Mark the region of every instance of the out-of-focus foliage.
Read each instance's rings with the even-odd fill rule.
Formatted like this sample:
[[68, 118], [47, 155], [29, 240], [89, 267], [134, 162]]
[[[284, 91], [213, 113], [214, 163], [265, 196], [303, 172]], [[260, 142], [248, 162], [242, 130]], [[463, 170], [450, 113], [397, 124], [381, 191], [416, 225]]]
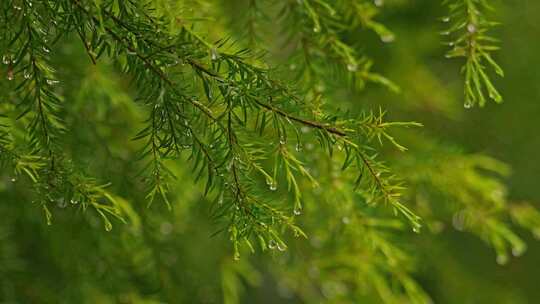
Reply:
[[[418, 1], [318, 0], [281, 1], [253, 0], [210, 1], [202, 0], [119, 1], [115, 0], [7, 0], [0, 2], [0, 53], [2, 57], [0, 94], [0, 300], [9, 303], [530, 303], [540, 296], [534, 286], [535, 254], [511, 259], [539, 248], [529, 236], [540, 237], [540, 214], [533, 204], [538, 197], [533, 181], [539, 172], [537, 125], [529, 115], [540, 112], [537, 76], [530, 61], [539, 61], [532, 50], [540, 50], [536, 21], [540, 4], [517, 0], [508, 7], [491, 0]], [[503, 67], [508, 77], [500, 82], [490, 76], [492, 71], [502, 76]], [[460, 63], [446, 57], [464, 57], [463, 75], [459, 75]], [[507, 101], [501, 105], [486, 104], [487, 98], [502, 102], [501, 91]], [[485, 109], [463, 110], [463, 106], [486, 105]], [[516, 50], [523, 53], [518, 62], [512, 55]], [[507, 29], [522, 26], [518, 34]], [[503, 21], [498, 28], [492, 20]]]

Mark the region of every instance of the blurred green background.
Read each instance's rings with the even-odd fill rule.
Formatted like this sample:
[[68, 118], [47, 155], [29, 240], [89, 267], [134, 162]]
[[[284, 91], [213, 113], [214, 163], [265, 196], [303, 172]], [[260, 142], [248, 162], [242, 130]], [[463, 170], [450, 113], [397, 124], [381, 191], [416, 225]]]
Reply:
[[[174, 211], [170, 212], [161, 203], [146, 209], [144, 194], [130, 191], [140, 186], [131, 175], [125, 178], [135, 160], [132, 143], [126, 144], [124, 139], [134, 137], [130, 131], [141, 126], [142, 116], [140, 109], [132, 104], [133, 93], [126, 80], [110, 66], [92, 67], [79, 44], [69, 42], [58, 46], [53, 57], [66, 88], [65, 95], [73, 101], [68, 111], [85, 114], [83, 118], [66, 121], [74, 135], [66, 140], [72, 158], [113, 183], [114, 189], [134, 202], [134, 210], [141, 215], [141, 230], [125, 228], [118, 222], [111, 233], [104, 233], [97, 218], [56, 209], [53, 226], [46, 226], [39, 208], [22, 200], [31, 200], [23, 184], [9, 182], [6, 175], [0, 183], [0, 201], [9, 205], [0, 206], [0, 266], [0, 280], [5, 303], [221, 303], [223, 289], [230, 304], [240, 295], [241, 303], [303, 303], [290, 287], [299, 285], [306, 277], [316, 276], [310, 268], [297, 270], [299, 275], [281, 279], [271, 265], [308, 267], [301, 262], [317, 247], [316, 237], [291, 244], [288, 251], [282, 254], [274, 252], [246, 254], [240, 262], [233, 262], [230, 243], [225, 234], [211, 236], [216, 230], [216, 223], [209, 219], [208, 202], [192, 182], [186, 164], [177, 164], [174, 169], [180, 181], [175, 187]], [[445, 59], [446, 46], [442, 45], [440, 32], [445, 27], [437, 18], [445, 15], [447, 9], [437, 0], [386, 0], [380, 20], [397, 35], [395, 41], [384, 44], [374, 33], [354, 33], [348, 38], [362, 40], [363, 50], [375, 60], [375, 69], [399, 84], [403, 92], [395, 94], [377, 86], [368, 86], [366, 90], [355, 94], [335, 92], [337, 96], [347, 96], [339, 106], [359, 111], [358, 103], [376, 110], [380, 105], [392, 119], [424, 123], [421, 133], [442, 143], [460, 147], [464, 152], [486, 154], [509, 164], [513, 173], [507, 180], [510, 201], [528, 201], [540, 209], [539, 177], [540, 172], [540, 1], [526, 0], [495, 1], [494, 18], [502, 23], [493, 33], [501, 39], [502, 50], [495, 56], [507, 75], [495, 81], [506, 101], [501, 106], [491, 102], [484, 108], [463, 109], [461, 60]], [[494, 251], [476, 237], [448, 228], [437, 234], [425, 233], [404, 237], [402, 242], [416, 261], [417, 270], [413, 275], [436, 303], [539, 303], [540, 299], [537, 277], [540, 273], [540, 242], [524, 231], [518, 230], [529, 246], [524, 256], [510, 259], [504, 267], [497, 264]], [[229, 2], [223, 1], [223, 11], [235, 11], [241, 19], [246, 1], [237, 0]], [[93, 126], [105, 121], [109, 124], [90, 133], [80, 126]], [[111, 145], [97, 148], [91, 144], [96, 140], [110, 140]], [[378, 298], [368, 295], [357, 303], [379, 303]], [[219, 33], [219, 26], [234, 25], [234, 20], [219, 21], [214, 30]], [[91, 158], [101, 158], [104, 162], [88, 163]], [[336, 219], [316, 218], [326, 224]], [[408, 136], [407, 132], [402, 133], [406, 145]], [[415, 153], [413, 144], [409, 153]]]
[[[430, 113], [430, 104], [441, 104], [445, 98], [450, 98], [453, 105], [461, 106], [461, 83], [456, 76], [459, 66], [440, 61], [445, 46], [438, 44], [441, 28], [434, 21], [434, 16], [444, 16], [445, 12], [438, 1], [398, 1], [407, 3], [386, 17], [390, 28], [396, 31], [397, 38], [388, 54], [379, 53], [377, 62], [387, 62], [388, 76], [393, 77], [401, 71], [398, 82], [404, 90], [410, 104], [418, 104], [417, 120], [423, 122], [428, 132], [435, 134], [444, 141], [459, 143], [467, 152], [479, 152], [487, 154], [510, 164], [512, 168], [512, 174], [507, 180], [512, 201], [528, 200], [540, 207], [539, 181], [540, 173], [540, 58], [540, 2], [527, 0], [510, 0], [506, 1], [494, 1], [496, 19], [503, 24], [496, 29], [496, 34], [502, 41], [502, 50], [496, 54], [499, 62], [505, 68], [505, 78], [495, 80], [504, 95], [505, 102], [500, 105], [490, 103], [484, 108], [462, 109], [452, 109], [446, 117]], [[512, 260], [505, 266], [496, 266], [493, 252], [482, 244], [464, 234], [447, 231], [438, 240], [443, 243], [442, 250], [448, 253], [442, 256], [435, 251], [428, 259], [438, 268], [444, 268], [442, 276], [426, 268], [422, 276], [436, 303], [537, 303], [540, 299], [540, 291], [536, 278], [540, 269], [540, 243], [531, 236], [527, 236], [528, 250], [524, 256]], [[427, 85], [404, 68], [395, 70], [395, 66], [407, 66], [411, 64], [418, 64], [438, 80], [443, 87], [451, 88], [450, 95], [434, 86], [432, 91], [412, 92], [408, 88]], [[386, 103], [402, 103], [400, 97], [388, 96]], [[429, 252], [431, 243], [422, 243]], [[438, 259], [443, 256], [449, 258], [443, 262]], [[411, 57], [420, 62], [407, 62]], [[464, 271], [467, 278], [463, 280]], [[420, 57], [412, 56], [421, 53]]]

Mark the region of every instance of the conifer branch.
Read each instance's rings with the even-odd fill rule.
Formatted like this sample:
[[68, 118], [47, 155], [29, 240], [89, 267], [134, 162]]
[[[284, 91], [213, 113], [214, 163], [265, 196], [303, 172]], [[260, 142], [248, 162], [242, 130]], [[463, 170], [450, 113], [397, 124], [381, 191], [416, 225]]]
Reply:
[[441, 19], [445, 22], [451, 23], [449, 29], [441, 34], [451, 36], [451, 40], [447, 43], [452, 49], [447, 52], [446, 58], [463, 57], [467, 60], [462, 68], [462, 72], [465, 76], [464, 94], [465, 96], [464, 108], [469, 108], [477, 104], [482, 107], [486, 102], [485, 92], [487, 92], [489, 98], [498, 103], [502, 102], [502, 97], [492, 82], [487, 73], [489, 67], [498, 75], [503, 77], [504, 73], [502, 69], [492, 57], [492, 53], [500, 48], [496, 44], [498, 40], [489, 35], [488, 31], [498, 23], [489, 21], [485, 14], [492, 9], [486, 0], [446, 0], [442, 2], [448, 6], [450, 12], [448, 16]]
[[[414, 122], [388, 121], [384, 110], [369, 111], [370, 104], [352, 104], [366, 96], [356, 91], [373, 82], [398, 92], [398, 87], [373, 69], [371, 58], [362, 46], [360, 30], [372, 31], [386, 44], [396, 38], [377, 18], [384, 1], [358, 0], [291, 0], [280, 3], [258, 0], [213, 1], [205, 0], [165, 1], [135, 0], [0, 0], [0, 71], [8, 81], [0, 81], [0, 200], [34, 202], [49, 224], [64, 224], [81, 232], [66, 253], [63, 239], [72, 238], [73, 229], [51, 229], [35, 223], [35, 210], [16, 204], [0, 204], [0, 212], [9, 222], [0, 222], [0, 251], [9, 258], [18, 256], [5, 249], [14, 244], [24, 249], [47, 248], [47, 256], [24, 253], [21, 257], [32, 266], [50, 263], [36, 281], [6, 267], [5, 258], [0, 257], [2, 299], [35, 302], [37, 294], [50, 302], [99, 300], [128, 302], [163, 301], [167, 302], [220, 301], [220, 287], [226, 304], [240, 304], [244, 287], [254, 288], [263, 278], [275, 281], [280, 295], [308, 303], [368, 301], [426, 303], [431, 301], [417, 280], [415, 256], [423, 257], [406, 231], [419, 232], [421, 226], [434, 234], [448, 226], [475, 235], [495, 250], [500, 265], [523, 253], [527, 245], [513, 229], [510, 221], [540, 236], [540, 213], [528, 204], [511, 204], [501, 177], [508, 175], [508, 166], [488, 157], [443, 150], [444, 144], [435, 143], [433, 151], [421, 152], [431, 141], [410, 131], [394, 138], [394, 129], [422, 126]], [[452, 50], [447, 55], [464, 57], [466, 107], [486, 103], [486, 93], [498, 103], [500, 96], [488, 76], [490, 69], [503, 76], [500, 68], [493, 60], [496, 40], [486, 34], [495, 25], [487, 20], [488, 0], [448, 0]], [[257, 249], [273, 254], [291, 249], [291, 253], [264, 261], [267, 266], [259, 273], [256, 261], [240, 257]], [[398, 62], [415, 61], [413, 56], [399, 56], [420, 50], [405, 43], [384, 49]], [[428, 84], [436, 78], [413, 70], [414, 88], [427, 95], [433, 91]], [[40, 279], [54, 278], [75, 288], [54, 294]], [[114, 221], [130, 223], [107, 237], [91, 228], [99, 226], [110, 232]], [[86, 280], [72, 281], [62, 274], [74, 265]], [[102, 292], [121, 285], [124, 278], [136, 278], [119, 295]], [[198, 286], [203, 279], [216, 278], [214, 269], [221, 269], [221, 284]], [[171, 210], [165, 213], [145, 208], [159, 199]], [[197, 281], [184, 271], [185, 266], [196, 267]], [[399, 107], [392, 115], [417, 115]], [[107, 269], [107, 278], [86, 269]], [[402, 18], [390, 17], [387, 24], [401, 24]], [[191, 292], [183, 293], [173, 288], [179, 283]], [[414, 152], [405, 155], [404, 141]], [[404, 8], [394, 4], [392, 16]], [[309, 241], [294, 241], [294, 237], [308, 237]], [[3, 233], [13, 225], [16, 234]], [[401, 63], [397, 71], [409, 75]], [[95, 250], [101, 252], [99, 259], [91, 256]], [[21, 289], [31, 283], [32, 293]], [[209, 238], [215, 232], [226, 237]], [[384, 68], [396, 71], [391, 63]]]
[[[302, 57], [306, 67], [299, 69], [299, 76], [304, 68], [309, 82], [315, 83], [333, 81], [326, 76], [328, 66], [339, 67], [341, 72], [334, 76], [346, 75], [354, 89], [363, 89], [367, 83], [374, 83], [382, 85], [395, 92], [399, 92], [399, 87], [390, 80], [379, 74], [371, 71], [373, 61], [365, 54], [359, 54], [357, 45], [352, 45], [341, 38], [342, 34], [364, 28], [374, 31], [386, 43], [393, 42], [395, 35], [382, 24], [374, 20], [379, 10], [375, 4], [369, 1], [346, 1], [302, 0], [297, 2], [292, 1], [286, 4], [278, 17], [284, 21], [283, 30], [288, 36], [287, 43], [296, 43], [297, 50], [295, 57]], [[297, 65], [291, 65], [291, 70], [297, 70]]]

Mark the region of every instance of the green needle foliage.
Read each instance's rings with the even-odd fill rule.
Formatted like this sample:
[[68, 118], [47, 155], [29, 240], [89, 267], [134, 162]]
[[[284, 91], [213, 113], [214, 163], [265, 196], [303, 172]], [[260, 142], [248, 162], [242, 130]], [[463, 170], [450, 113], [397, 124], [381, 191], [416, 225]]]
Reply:
[[487, 70], [490, 69], [494, 70], [496, 74], [502, 77], [504, 73], [502, 69], [492, 57], [492, 53], [500, 48], [497, 45], [498, 40], [488, 34], [488, 31], [498, 23], [489, 21], [486, 16], [487, 12], [493, 9], [487, 0], [474, 0], [452, 1], [444, 1], [448, 6], [450, 12], [448, 16], [442, 18], [443, 23], [450, 23], [450, 28], [442, 33], [444, 35], [451, 35], [451, 41], [447, 42], [452, 49], [446, 55], [447, 58], [459, 57], [466, 57], [466, 62], [462, 69], [465, 79], [464, 93], [465, 95], [465, 108], [469, 108], [477, 104], [484, 107], [486, 101], [485, 92], [487, 92], [490, 99], [498, 103], [502, 102], [502, 97], [490, 79]]
[[[446, 222], [481, 239], [494, 248], [500, 265], [527, 248], [510, 221], [539, 235], [540, 214], [530, 203], [511, 204], [501, 178], [508, 175], [509, 166], [486, 155], [464, 153], [420, 132], [422, 123], [388, 120], [387, 115], [406, 117], [407, 110], [359, 103], [357, 97], [380, 86], [395, 95], [402, 89], [380, 73], [367, 44], [391, 43], [398, 37], [377, 19], [384, 2], [307, 0], [278, 2], [258, 0], [213, 1], [79, 0], [5, 0], [0, 3], [0, 53], [3, 62], [0, 101], [0, 216], [0, 242], [6, 246], [0, 259], [0, 299], [10, 303], [38, 301], [76, 303], [256, 303], [256, 287], [272, 279], [281, 297], [302, 303], [429, 303], [432, 299], [415, 275], [420, 268], [410, 232], [437, 235]], [[451, 44], [447, 57], [465, 57], [465, 107], [486, 104], [485, 92], [496, 102], [503, 100], [487, 74], [490, 67], [502, 76], [502, 70], [492, 58], [496, 39], [486, 35], [493, 24], [484, 17], [490, 6], [483, 0], [448, 1]], [[56, 292], [48, 286], [56, 281], [70, 284], [69, 290]], [[39, 257], [26, 255], [30, 242], [40, 247]], [[44, 263], [36, 277], [31, 276], [33, 263]]]

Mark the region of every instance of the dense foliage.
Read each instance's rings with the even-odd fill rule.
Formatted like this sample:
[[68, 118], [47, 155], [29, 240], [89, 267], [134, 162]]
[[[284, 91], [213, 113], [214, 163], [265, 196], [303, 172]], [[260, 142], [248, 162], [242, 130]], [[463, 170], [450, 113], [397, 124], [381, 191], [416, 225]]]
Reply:
[[[454, 120], [462, 108], [488, 105], [487, 101], [503, 102], [494, 75], [503, 76], [503, 70], [496, 60], [499, 42], [494, 36], [496, 12], [487, 0], [448, 0], [438, 4], [401, 1], [299, 0], [282, 1], [246, 0], [222, 1], [186, 0], [171, 1], [113, 0], [5, 0], [0, 3], [0, 54], [2, 58], [0, 93], [0, 269], [1, 299], [8, 303], [48, 302], [55, 303], [277, 303], [405, 303], [454, 302], [456, 298], [432, 294], [423, 269], [431, 267], [442, 276], [454, 275], [466, 278], [466, 268], [450, 275], [436, 266], [452, 262], [439, 242], [450, 226], [480, 239], [495, 251], [497, 264], [507, 264], [511, 255], [520, 256], [528, 246], [519, 234], [530, 232], [540, 238], [540, 213], [528, 202], [512, 202], [503, 179], [511, 173], [508, 165], [483, 153], [468, 153], [433, 128], [433, 120]], [[434, 13], [427, 18], [431, 27], [416, 23], [415, 7]], [[425, 53], [444, 43], [450, 49], [436, 48], [429, 64], [421, 64]], [[439, 30], [435, 35], [419, 35], [421, 27]], [[456, 99], [456, 82], [464, 83], [461, 96]], [[397, 45], [398, 39], [411, 40]]]

